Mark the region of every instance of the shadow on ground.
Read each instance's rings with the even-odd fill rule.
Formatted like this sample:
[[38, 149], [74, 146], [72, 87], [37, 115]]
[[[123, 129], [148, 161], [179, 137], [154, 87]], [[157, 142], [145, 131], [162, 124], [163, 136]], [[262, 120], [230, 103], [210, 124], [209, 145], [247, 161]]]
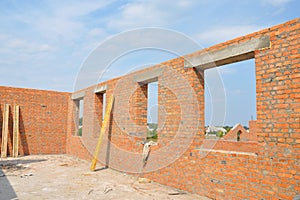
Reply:
[[14, 190], [9, 181], [2, 170], [1, 168], [0, 170], [0, 200], [5, 200], [16, 199], [17, 197], [17, 196]]
[[40, 162], [46, 161], [46, 159], [29, 160], [25, 160], [17, 159], [15, 160], [1, 160], [0, 163], [0, 200], [7, 200], [18, 199], [17, 196], [16, 192], [14, 191], [13, 187], [9, 181], [5, 173], [5, 172], [10, 171], [15, 171], [20, 170], [25, 168], [22, 165], [31, 163]]

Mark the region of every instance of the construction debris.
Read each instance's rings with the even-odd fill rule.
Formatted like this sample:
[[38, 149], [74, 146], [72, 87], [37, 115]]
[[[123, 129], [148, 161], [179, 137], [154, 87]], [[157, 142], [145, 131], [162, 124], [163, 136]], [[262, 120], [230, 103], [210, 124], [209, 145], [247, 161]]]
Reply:
[[88, 195], [92, 194], [93, 190], [92, 188], [88, 193]]
[[[184, 200], [203, 199], [196, 195], [189, 194], [183, 195], [174, 195], [172, 196], [168, 195], [179, 191], [144, 179], [147, 184], [139, 184], [135, 176], [127, 174], [125, 176], [121, 173], [110, 169], [99, 171], [96, 173], [91, 173], [87, 167], [89, 162], [64, 155], [39, 155], [37, 156], [32, 156], [20, 157], [16, 160], [11, 158], [0, 161], [0, 167], [5, 166], [6, 169], [0, 168], [0, 174], [6, 175], [5, 178], [0, 178], [0, 199], [76, 199], [110, 199], [114, 200], [123, 199], [139, 200], [140, 199], [147, 200], [160, 199], [165, 200], [169, 199], [178, 200]], [[62, 163], [67, 165], [60, 166]], [[14, 170], [18, 168], [20, 170]]]
[[182, 192], [169, 193], [168, 195], [179, 195], [188, 194], [185, 192], [180, 191]]
[[113, 190], [112, 188], [108, 187], [107, 186], [104, 190], [104, 194], [106, 194]]
[[34, 175], [31, 173], [27, 173], [29, 174], [25, 174], [19, 177], [24, 178], [29, 177]]
[[151, 180], [146, 178], [141, 178], [141, 176], [138, 180], [139, 183], [151, 183]]
[[151, 146], [156, 146], [157, 144], [156, 142], [150, 141], [144, 144], [143, 153], [143, 162], [144, 168], [147, 163], [149, 156], [149, 154], [151, 150]]

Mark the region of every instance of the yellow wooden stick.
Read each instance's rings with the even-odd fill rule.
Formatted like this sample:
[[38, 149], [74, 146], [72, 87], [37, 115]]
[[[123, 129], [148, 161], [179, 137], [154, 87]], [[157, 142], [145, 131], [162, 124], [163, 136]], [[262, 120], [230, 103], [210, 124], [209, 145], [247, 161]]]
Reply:
[[7, 104], [4, 105], [3, 120], [2, 137], [1, 155], [1, 158], [5, 158], [7, 157], [7, 153], [8, 137], [8, 133], [9, 129], [8, 131], [9, 125], [9, 105]]
[[94, 171], [97, 163], [97, 158], [99, 154], [101, 147], [103, 138], [103, 134], [104, 135], [108, 125], [109, 125], [111, 112], [113, 106], [114, 100], [114, 96], [112, 95], [107, 106], [107, 109], [105, 114], [104, 121], [103, 121], [99, 137], [96, 148], [94, 154], [92, 162], [90, 169], [93, 171]]
[[14, 107], [13, 125], [13, 157], [18, 157], [18, 153], [19, 139], [19, 107], [20, 106], [16, 105]]

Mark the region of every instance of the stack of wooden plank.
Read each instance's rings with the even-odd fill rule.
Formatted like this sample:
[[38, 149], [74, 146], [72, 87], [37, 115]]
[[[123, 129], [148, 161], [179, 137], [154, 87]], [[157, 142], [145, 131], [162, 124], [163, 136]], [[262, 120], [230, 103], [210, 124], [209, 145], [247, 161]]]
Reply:
[[[2, 125], [2, 130], [1, 149], [1, 158], [6, 158], [7, 156], [8, 145], [9, 127], [9, 113], [10, 105], [8, 104], [4, 104]], [[12, 156], [14, 157], [18, 157], [19, 137], [19, 107], [20, 106], [16, 105], [12, 108], [14, 109], [13, 114], [13, 149]]]

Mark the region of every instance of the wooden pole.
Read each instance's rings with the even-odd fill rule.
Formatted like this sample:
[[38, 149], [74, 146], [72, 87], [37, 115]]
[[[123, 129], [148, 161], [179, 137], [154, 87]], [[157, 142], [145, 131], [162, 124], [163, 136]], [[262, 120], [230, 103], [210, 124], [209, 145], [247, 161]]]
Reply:
[[7, 156], [7, 152], [8, 136], [8, 129], [9, 113], [9, 105], [7, 104], [4, 105], [3, 118], [2, 134], [2, 138], [1, 153], [1, 158], [6, 158]]
[[[107, 108], [104, 119], [101, 129], [99, 137], [96, 148], [93, 158], [92, 163], [90, 168], [93, 172], [94, 171], [97, 163], [97, 158], [101, 148], [103, 137], [103, 136], [105, 133], [106, 129], [110, 122], [110, 117], [113, 104], [114, 100], [114, 96], [112, 95], [107, 106]], [[103, 106], [105, 106], [104, 104]]]
[[14, 107], [14, 112], [13, 129], [13, 157], [18, 157], [19, 138], [19, 107], [20, 106], [16, 105]]

